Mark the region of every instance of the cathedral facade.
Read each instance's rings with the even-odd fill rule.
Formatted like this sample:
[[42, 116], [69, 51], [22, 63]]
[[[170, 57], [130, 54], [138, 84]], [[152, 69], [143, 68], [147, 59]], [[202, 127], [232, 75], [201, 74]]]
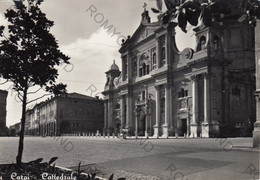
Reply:
[[246, 22], [238, 22], [237, 17], [227, 15], [222, 23], [213, 23], [212, 27], [199, 26], [194, 29], [196, 40], [196, 49], [187, 48], [182, 51], [177, 50], [175, 38], [175, 29], [177, 25], [173, 22], [163, 25], [160, 21], [151, 23], [148, 11], [144, 10], [140, 25], [132, 36], [127, 38], [123, 43], [119, 51], [121, 55], [122, 63], [121, 72], [114, 62], [106, 73], [107, 80], [104, 91], [104, 133], [116, 133], [126, 130], [129, 135], [161, 137], [177, 136], [190, 137], [216, 137], [239, 136], [250, 136], [255, 122], [255, 100], [254, 96], [255, 84], [254, 29]]

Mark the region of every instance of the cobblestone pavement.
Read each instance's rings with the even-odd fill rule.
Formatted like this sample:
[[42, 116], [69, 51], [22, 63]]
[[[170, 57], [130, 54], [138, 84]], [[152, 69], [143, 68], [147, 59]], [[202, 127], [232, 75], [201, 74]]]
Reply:
[[[24, 162], [36, 159], [42, 157], [46, 161], [55, 156], [58, 156], [57, 165], [65, 167], [76, 168], [80, 160], [83, 167], [80, 167], [87, 172], [97, 172], [99, 176], [108, 177], [113, 173], [115, 177], [125, 177], [128, 179], [160, 179], [201, 180], [199, 179], [222, 180], [255, 179], [259, 179], [259, 151], [252, 151], [248, 147], [241, 150], [234, 150], [233, 146], [240, 146], [247, 147], [251, 145], [252, 138], [220, 139], [137, 139], [125, 140], [113, 138], [68, 137], [25, 137], [25, 146], [23, 160]], [[18, 137], [0, 138], [0, 164], [15, 162], [18, 146]]]

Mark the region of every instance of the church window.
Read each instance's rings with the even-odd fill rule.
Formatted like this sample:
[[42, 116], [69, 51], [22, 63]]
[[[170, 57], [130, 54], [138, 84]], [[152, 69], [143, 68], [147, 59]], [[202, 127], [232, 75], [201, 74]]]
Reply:
[[188, 95], [188, 90], [186, 90], [183, 88], [181, 88], [179, 92], [179, 98], [187, 97]]
[[139, 75], [140, 77], [143, 76], [143, 72], [142, 65], [139, 69]]
[[162, 55], [162, 60], [165, 59], [165, 47], [162, 47], [161, 51]]
[[185, 90], [184, 92], [184, 96], [187, 97], [188, 95], [188, 90]]
[[148, 65], [146, 65], [146, 74], [149, 74], [150, 70], [150, 66]]
[[144, 62], [143, 65], [143, 76], [146, 75], [146, 66]]
[[142, 100], [145, 100], [146, 92], [144, 90], [142, 93]]
[[123, 81], [127, 79], [128, 71], [127, 56], [123, 56], [125, 57], [122, 57], [122, 67], [123, 75], [122, 78], [123, 76]]
[[120, 109], [120, 104], [118, 102], [115, 107], [115, 109]]
[[216, 49], [217, 49], [219, 45], [219, 37], [218, 36], [214, 36], [213, 42], [215, 50]]
[[198, 51], [202, 50], [206, 48], [206, 40], [205, 36], [202, 36], [200, 39], [198, 47]]
[[134, 75], [138, 74], [137, 73], [137, 62], [138, 61], [134, 60]]
[[152, 69], [156, 69], [157, 65], [156, 53], [153, 53], [152, 59], [153, 65]]
[[127, 67], [128, 69], [127, 61], [125, 64], [125, 68], [124, 66], [125, 70], [125, 76], [127, 77], [128, 72], [127, 71]]
[[144, 54], [140, 57], [139, 66], [139, 75], [140, 77], [146, 75], [150, 73], [150, 63], [149, 56], [145, 54]]
[[109, 84], [110, 80], [110, 78], [108, 76], [107, 79], [106, 86]]
[[162, 47], [161, 49], [161, 53], [162, 65], [166, 64], [166, 58], [165, 51], [165, 47]]

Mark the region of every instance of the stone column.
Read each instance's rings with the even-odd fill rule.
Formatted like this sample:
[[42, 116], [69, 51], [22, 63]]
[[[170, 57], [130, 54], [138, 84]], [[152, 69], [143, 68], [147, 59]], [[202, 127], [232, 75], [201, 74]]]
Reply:
[[48, 136], [48, 123], [46, 121], [46, 131], [45, 135]]
[[148, 137], [149, 136], [148, 132], [149, 122], [149, 114], [148, 110], [146, 110], [146, 114], [145, 121], [146, 121], [145, 126], [146, 124], [145, 131], [145, 137]]
[[127, 129], [131, 127], [132, 126], [134, 121], [133, 116], [133, 111], [134, 113], [133, 108], [133, 99], [131, 94], [130, 91], [129, 91], [127, 95], [125, 96], [126, 98], [127, 110], [126, 114], [127, 112], [126, 117], [126, 127]]
[[54, 126], [54, 136], [58, 135], [57, 134], [57, 129], [55, 128], [57, 128], [56, 124], [56, 120], [55, 119]]
[[107, 123], [108, 119], [108, 105], [106, 99], [104, 102], [104, 124], [103, 133], [105, 134], [107, 130], [108, 122]]
[[149, 102], [149, 98], [148, 87], [149, 86], [145, 85], [145, 93], [146, 91], [145, 96], [145, 137], [148, 137], [149, 135], [148, 131], [149, 127], [149, 118], [150, 114], [149, 111], [150, 107]]
[[161, 114], [160, 109], [160, 90], [159, 86], [156, 85], [155, 87], [156, 91], [156, 124], [154, 126], [154, 137], [157, 137], [155, 138], [159, 137], [159, 130], [160, 116], [160, 112]]
[[255, 28], [255, 45], [256, 65], [256, 89], [255, 93], [256, 97], [256, 122], [254, 123], [253, 140], [253, 147], [260, 147], [260, 20], [257, 20], [257, 24]]
[[54, 122], [51, 122], [51, 137], [53, 135], [54, 131]]
[[169, 133], [169, 125], [170, 115], [169, 117], [170, 109], [170, 86], [167, 84], [165, 84], [165, 122], [163, 126], [163, 138], [168, 138], [169, 134], [168, 131]]
[[121, 98], [121, 126], [120, 133], [121, 133], [123, 128], [124, 128], [126, 120], [125, 122], [125, 118], [126, 117], [125, 110], [125, 96], [122, 95]]
[[166, 35], [165, 33], [165, 59], [166, 57], [165, 62], [166, 67], [169, 63], [170, 64], [169, 60], [170, 62], [170, 49], [169, 51], [170, 47], [170, 37], [168, 32]]
[[[190, 127], [191, 123], [190, 112], [190, 107], [187, 108], [188, 113], [187, 122], [187, 137], [191, 136], [190, 135]], [[188, 104], [188, 97], [187, 99], [187, 106]]]
[[113, 117], [113, 109], [114, 111], [113, 105], [111, 101], [112, 100], [108, 100], [107, 104], [108, 102], [108, 106], [107, 110], [108, 108], [107, 115], [107, 132], [108, 134], [112, 133], [113, 123], [112, 125]]
[[191, 137], [197, 137], [197, 127], [198, 111], [198, 77], [196, 75], [191, 77], [192, 83], [192, 114], [191, 131]]
[[137, 138], [138, 134], [138, 126], [139, 112], [140, 114], [138, 107], [136, 107], [135, 112], [135, 135]]
[[209, 122], [210, 110], [210, 104], [209, 87], [209, 79], [208, 74], [204, 74], [204, 122], [202, 124], [202, 137], [209, 137], [210, 126]]

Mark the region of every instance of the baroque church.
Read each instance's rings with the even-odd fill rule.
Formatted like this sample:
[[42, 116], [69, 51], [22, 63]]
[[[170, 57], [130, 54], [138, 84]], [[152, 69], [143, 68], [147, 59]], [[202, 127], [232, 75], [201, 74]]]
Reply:
[[123, 41], [120, 51], [122, 63], [121, 72], [114, 62], [106, 73], [106, 82], [104, 92], [104, 133], [108, 134], [126, 131], [132, 136], [149, 136], [166, 138], [170, 136], [197, 137], [221, 137], [244, 136], [252, 136], [253, 125], [256, 119], [254, 91], [255, 91], [255, 77], [254, 30], [247, 21], [239, 22], [237, 14], [226, 15], [222, 23], [215, 23], [210, 27], [201, 25], [193, 29], [196, 37], [196, 49], [186, 48], [182, 51], [177, 50], [175, 38], [176, 34], [175, 29], [177, 24], [172, 22], [162, 26], [162, 22], [151, 22], [148, 11], [145, 9], [139, 26], [132, 36]]

